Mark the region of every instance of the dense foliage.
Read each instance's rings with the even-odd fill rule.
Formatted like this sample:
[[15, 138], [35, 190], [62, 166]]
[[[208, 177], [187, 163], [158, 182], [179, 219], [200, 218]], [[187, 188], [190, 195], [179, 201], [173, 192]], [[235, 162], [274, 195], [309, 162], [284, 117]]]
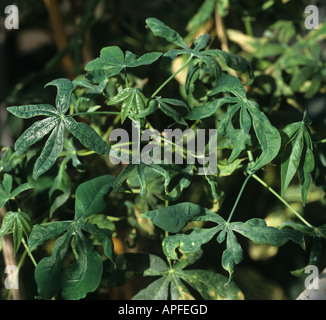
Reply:
[[[114, 298], [113, 290], [125, 284], [132, 284], [132, 293], [122, 296], [135, 299], [240, 299], [263, 298], [270, 299], [295, 298], [301, 289], [305, 266], [313, 264], [320, 268], [325, 266], [324, 253], [326, 230], [324, 199], [325, 183], [325, 111], [317, 109], [318, 98], [324, 103], [326, 68], [323, 46], [326, 32], [325, 22], [316, 30], [305, 30], [304, 25], [304, 5], [293, 14], [294, 1], [250, 1], [207, 0], [193, 2], [184, 14], [174, 12], [169, 19], [152, 12], [141, 21], [126, 21], [115, 1], [88, 1], [75, 38], [41, 70], [22, 80], [5, 96], [8, 114], [7, 125], [15, 139], [13, 146], [3, 146], [0, 164], [0, 206], [4, 214], [0, 231], [0, 237], [12, 235], [15, 255], [23, 276], [21, 282], [30, 284], [26, 294], [28, 298], [51, 299]], [[152, 129], [152, 146], [149, 158], [169, 144], [175, 156], [181, 154], [182, 163], [133, 161], [134, 152], [146, 146], [140, 135]], [[190, 163], [186, 161], [189, 155], [185, 141], [170, 141], [163, 132], [167, 128], [184, 131], [191, 128], [198, 136], [201, 129], [206, 132], [204, 149]], [[100, 38], [95, 44], [99, 53], [82, 67], [80, 51], [89, 22], [95, 23], [88, 32]], [[51, 69], [69, 49], [75, 53], [74, 77]], [[123, 30], [106, 40], [105, 11], [119, 14], [108, 17], [110, 24], [120, 23]], [[121, 128], [134, 138], [127, 146], [112, 139], [114, 130]], [[213, 145], [216, 149], [216, 171], [212, 170], [203, 159], [211, 153]], [[169, 5], [154, 0], [156, 6], [169, 10]], [[213, 139], [208, 140], [209, 129], [216, 129]], [[140, 1], [130, 1], [130, 11]], [[95, 12], [98, 4], [103, 11], [100, 16]], [[175, 6], [183, 6], [185, 1], [175, 1]], [[43, 91], [55, 93], [44, 98]], [[115, 164], [113, 159], [123, 159], [122, 163]], [[145, 0], [140, 6], [150, 6]], [[31, 79], [38, 83], [29, 85]], [[261, 15], [267, 18], [259, 22]]]

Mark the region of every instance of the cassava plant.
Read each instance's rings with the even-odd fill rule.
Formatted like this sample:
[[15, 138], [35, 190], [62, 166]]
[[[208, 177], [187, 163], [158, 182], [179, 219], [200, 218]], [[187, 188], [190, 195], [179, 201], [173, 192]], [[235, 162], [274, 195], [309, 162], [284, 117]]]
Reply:
[[[2, 222], [0, 237], [12, 232], [16, 254], [22, 245], [36, 266], [34, 274], [39, 299], [82, 299], [102, 286], [113, 287], [124, 284], [133, 278], [152, 276], [158, 277], [134, 295], [132, 299], [241, 299], [246, 298], [233, 277], [238, 266], [244, 258], [243, 240], [278, 247], [293, 242], [304, 250], [307, 237], [319, 242], [326, 238], [326, 225], [313, 226], [285, 200], [284, 195], [292, 181], [298, 177], [301, 190], [301, 202], [305, 206], [310, 186], [321, 179], [323, 167], [320, 160], [320, 147], [324, 140], [314, 138], [311, 127], [312, 123], [306, 112], [302, 112], [298, 121], [290, 122], [281, 128], [272, 122], [250, 90], [254, 83], [254, 65], [242, 56], [215, 49], [210, 34], [201, 34], [190, 44], [177, 32], [155, 17], [145, 20], [150, 33], [169, 44], [169, 49], [164, 52], [149, 52], [139, 56], [129, 51], [124, 52], [117, 46], [109, 46], [102, 49], [99, 57], [86, 64], [85, 74], [72, 81], [61, 78], [52, 81], [45, 86], [56, 86], [57, 94], [54, 104], [38, 104], [11, 106], [6, 109], [16, 117], [34, 120], [15, 142], [14, 149], [8, 148], [0, 161], [0, 206], [7, 209]], [[266, 189], [291, 211], [294, 217], [276, 226], [270, 226], [260, 217], [236, 218], [249, 181], [257, 184], [256, 188]], [[272, 67], [277, 74], [285, 62], [291, 75], [290, 87], [294, 92], [310, 77], [321, 86], [321, 65], [312, 66], [312, 61], [301, 53], [301, 64], [285, 57], [296, 51], [304, 52], [304, 45], [300, 41], [301, 46], [297, 45], [283, 52]], [[115, 249], [117, 226], [122, 221], [127, 224], [134, 246], [138, 246], [138, 239], [144, 237], [150, 242], [158, 243], [162, 254], [154, 252], [136, 253], [117, 253]], [[177, 59], [183, 62], [153, 93], [149, 93], [133, 71], [159, 64], [164, 71]], [[23, 211], [21, 204], [28, 200], [34, 189], [46, 181], [46, 175], [54, 178], [50, 184], [48, 194], [50, 205], [41, 215]], [[241, 173], [242, 185], [230, 209], [223, 206], [224, 195], [221, 180], [227, 181]], [[280, 168], [280, 194], [266, 183], [261, 174], [267, 167]], [[211, 258], [219, 273], [197, 266], [209, 242], [217, 251]], [[184, 87], [176, 96], [166, 95], [167, 89], [181, 72], [186, 72]], [[186, 197], [193, 183], [197, 181], [206, 191], [205, 200]], [[203, 146], [201, 153], [189, 149], [184, 140], [186, 133], [193, 132], [199, 146]], [[175, 157], [180, 156], [182, 161], [169, 162], [162, 154], [167, 144]], [[181, 135], [179, 141], [169, 139], [163, 126], [166, 122], [168, 128]], [[315, 247], [312, 246], [309, 264], [318, 264]], [[47, 254], [39, 249], [50, 240], [54, 247]], [[123, 141], [123, 133], [133, 133], [133, 141]], [[284, 93], [280, 77], [277, 86], [278, 97]], [[115, 215], [118, 207], [127, 210], [127, 216]], [[303, 63], [310, 65], [304, 69], [304, 79], [300, 78]], [[209, 155], [214, 155], [215, 163], [211, 169]], [[309, 97], [316, 88], [308, 87], [306, 92]], [[255, 195], [248, 195], [252, 199], [251, 207], [255, 207]], [[32, 170], [32, 176], [18, 174]], [[144, 141], [141, 135], [151, 133]], [[154, 116], [163, 121], [151, 121]], [[160, 155], [160, 159], [155, 158], [155, 152]], [[257, 40], [252, 47], [261, 43]], [[88, 169], [96, 161], [96, 166]]]

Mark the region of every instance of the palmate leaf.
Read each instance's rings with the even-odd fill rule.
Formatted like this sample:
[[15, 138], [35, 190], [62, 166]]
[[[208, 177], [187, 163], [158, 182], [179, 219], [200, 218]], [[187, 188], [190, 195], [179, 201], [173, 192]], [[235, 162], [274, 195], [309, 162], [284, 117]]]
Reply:
[[248, 73], [250, 81], [247, 83], [251, 82], [254, 76], [251, 66], [245, 59], [220, 50], [204, 50], [209, 46], [212, 41], [210, 35], [204, 34], [195, 39], [193, 47], [189, 47], [180, 34], [166, 25], [161, 21], [155, 18], [148, 18], [146, 21], [147, 26], [153, 33], [156, 36], [162, 37], [167, 41], [183, 49], [172, 49], [166, 52], [162, 57], [162, 61], [161, 65], [164, 69], [167, 63], [171, 63], [177, 56], [184, 54], [189, 55], [194, 58], [187, 75], [186, 88], [187, 92], [192, 92], [191, 86], [198, 77], [200, 71], [213, 74], [215, 79], [218, 79], [222, 74], [222, 70], [220, 64], [217, 59], [221, 60], [225, 64], [232, 69], [240, 73]]
[[[13, 234], [14, 252], [16, 255], [19, 248], [24, 234], [27, 238], [31, 231], [31, 220], [28, 214], [23, 212], [15, 212], [9, 211], [3, 216], [2, 224], [0, 230], [0, 239], [5, 235], [12, 229]], [[1, 245], [2, 247], [2, 240]]]
[[[245, 90], [239, 79], [231, 75], [223, 75], [217, 82], [213, 90], [210, 92], [209, 96], [216, 96], [222, 92], [226, 92], [233, 95], [231, 100], [227, 99], [222, 101], [223, 103], [235, 103], [229, 107], [227, 111], [220, 120], [217, 131], [218, 136], [231, 138], [233, 145], [233, 151], [228, 161], [234, 161], [246, 147], [251, 145], [251, 141], [250, 130], [252, 125], [262, 152], [251, 168], [251, 170], [256, 171], [273, 160], [277, 155], [281, 146], [281, 138], [277, 129], [273, 127], [264, 113], [260, 111], [259, 106], [255, 103], [247, 99]], [[234, 117], [240, 110], [239, 121], [240, 129], [235, 129], [233, 125]]]
[[[170, 298], [172, 300], [195, 300], [189, 289], [192, 288], [199, 293], [202, 298], [206, 300], [236, 300], [243, 299], [243, 295], [239, 288], [232, 282], [227, 285], [227, 278], [221, 275], [211, 271], [201, 270], [183, 270], [201, 257], [202, 251], [197, 252], [182, 256], [179, 261], [170, 267], [159, 257], [150, 254], [147, 259], [147, 263], [141, 273], [135, 268], [126, 268], [125, 272], [133, 273], [137, 272], [138, 275], [149, 276], [159, 276], [160, 278], [154, 281], [147, 287], [136, 294], [132, 300], [166, 300]], [[127, 258], [127, 256], [121, 255], [121, 260]]]
[[315, 167], [314, 149], [308, 125], [311, 124], [310, 119], [304, 114], [303, 120], [289, 125], [283, 129], [283, 138], [284, 150], [281, 156], [281, 193], [283, 197], [286, 190], [297, 172], [298, 173], [301, 190], [301, 196], [303, 205], [306, 205], [307, 194], [312, 180], [311, 175]]
[[[85, 221], [90, 215], [97, 214], [105, 208], [106, 204], [105, 196], [113, 189], [114, 176], [104, 175], [93, 179], [83, 183], [76, 189], [75, 214], [73, 221], [59, 221], [41, 225], [36, 224], [33, 228], [28, 240], [29, 250], [34, 250], [45, 241], [51, 239], [56, 239], [55, 243], [51, 256], [43, 258], [37, 265], [35, 272], [35, 278], [40, 296], [46, 299], [50, 299], [61, 290], [61, 293], [64, 299], [72, 300], [84, 298], [90, 292], [94, 291], [99, 285], [102, 275], [103, 268], [101, 255], [93, 248], [93, 243], [83, 234], [86, 232], [92, 235], [103, 245], [104, 253], [113, 263], [114, 257], [112, 237], [112, 231], [107, 229], [101, 229], [96, 226]], [[70, 248], [71, 241], [74, 241], [74, 245], [77, 255], [76, 261], [66, 267], [61, 266]]]
[[118, 74], [123, 70], [127, 68], [132, 68], [144, 65], [149, 65], [156, 61], [163, 54], [159, 52], [155, 52], [147, 53], [139, 57], [131, 52], [126, 50], [125, 56], [119, 47], [114, 46], [110, 46], [102, 49], [100, 53], [100, 57], [93, 60], [86, 64], [85, 69], [88, 73], [86, 74], [86, 78], [92, 82], [99, 83], [108, 78]]
[[[221, 243], [226, 240], [226, 248], [222, 255], [222, 266], [229, 272], [230, 280], [233, 274], [235, 265], [241, 262], [243, 258], [243, 254], [242, 249], [235, 236], [235, 232], [239, 233], [255, 243], [260, 244], [268, 243], [274, 246], [281, 246], [290, 240], [304, 246], [303, 234], [298, 230], [279, 229], [267, 226], [264, 220], [260, 219], [251, 219], [245, 222], [227, 222], [219, 215], [195, 204], [186, 202], [156, 210], [150, 211], [142, 215], [144, 218], [148, 218], [157, 226], [164, 230], [176, 234], [165, 237], [162, 243], [164, 253], [169, 258], [174, 260], [178, 258], [176, 251], [177, 247], [181, 253], [193, 253], [199, 250], [203, 244], [208, 243], [215, 235], [218, 242]], [[199, 228], [195, 227], [190, 233], [179, 233], [186, 224], [191, 221], [208, 221], [216, 223], [216, 227], [206, 228]]]
[[136, 117], [144, 110], [146, 103], [146, 99], [145, 97], [139, 88], [126, 88], [120, 92], [107, 103], [107, 105], [114, 105], [122, 103], [121, 104], [121, 124], [125, 121], [129, 114]]
[[33, 178], [36, 179], [47, 171], [53, 166], [62, 150], [65, 140], [64, 136], [66, 129], [82, 143], [86, 147], [94, 151], [99, 154], [109, 154], [110, 146], [89, 126], [84, 123], [79, 123], [65, 115], [70, 106], [70, 99], [73, 89], [73, 85], [71, 81], [67, 79], [60, 78], [50, 82], [46, 86], [52, 85], [57, 87], [56, 108], [50, 105], [45, 104], [37, 105], [13, 106], [7, 108], [7, 110], [18, 117], [26, 119], [37, 116], [48, 116], [47, 118], [37, 121], [32, 126], [25, 130], [15, 143], [15, 150], [18, 155], [24, 154], [30, 147], [51, 132], [50, 136], [46, 142], [41, 154], [34, 164], [33, 173]]

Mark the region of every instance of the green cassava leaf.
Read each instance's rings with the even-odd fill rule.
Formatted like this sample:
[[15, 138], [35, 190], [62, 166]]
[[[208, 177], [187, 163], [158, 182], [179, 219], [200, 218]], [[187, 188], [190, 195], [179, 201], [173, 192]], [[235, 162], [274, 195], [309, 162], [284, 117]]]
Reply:
[[243, 58], [218, 50], [205, 50], [209, 45], [211, 41], [211, 38], [209, 34], [203, 34], [196, 38], [193, 45], [193, 48], [190, 48], [180, 34], [166, 25], [161, 21], [155, 18], [150, 18], [146, 20], [147, 25], [154, 35], [161, 37], [184, 49], [174, 49], [170, 50], [164, 54], [161, 64], [161, 68], [165, 69], [167, 62], [170, 63], [179, 55], [185, 54], [190, 56], [191, 63], [187, 72], [186, 85], [186, 91], [189, 95], [193, 94], [195, 87], [195, 83], [197, 79], [202, 79], [204, 75], [210, 75], [217, 81], [222, 75], [222, 69], [218, 60], [222, 61], [224, 64], [240, 73], [249, 73], [249, 79], [248, 83], [252, 82], [254, 75], [251, 65]]
[[31, 229], [31, 220], [28, 214], [23, 212], [17, 212], [9, 211], [3, 216], [2, 224], [0, 230], [0, 239], [5, 235], [11, 230], [13, 231], [14, 253], [16, 255], [20, 246], [24, 233], [27, 238], [29, 236]]
[[104, 253], [111, 261], [113, 263], [115, 263], [114, 260], [115, 257], [114, 252], [112, 237], [113, 231], [110, 230], [105, 228], [100, 228], [94, 224], [88, 223], [83, 223], [82, 228], [84, 230], [92, 235], [102, 244]]
[[[62, 266], [64, 260], [69, 250], [72, 237], [72, 232], [70, 230], [57, 239], [53, 248], [51, 256], [43, 258], [37, 265], [35, 269], [35, 274], [34, 274], [40, 296], [46, 299], [50, 299], [60, 290], [63, 285], [61, 281], [63, 267]], [[33, 227], [31, 235], [32, 237], [34, 228]]]
[[15, 150], [19, 156], [23, 154], [34, 144], [40, 140], [52, 130], [58, 123], [58, 121], [56, 117], [50, 117], [45, 119], [38, 121], [33, 124], [29, 128], [25, 130], [21, 136], [16, 140], [15, 145]]
[[15, 150], [18, 155], [24, 154], [32, 145], [39, 141], [45, 136], [51, 132], [50, 136], [46, 142], [40, 155], [34, 164], [33, 173], [33, 178], [36, 179], [50, 169], [55, 163], [63, 148], [65, 139], [64, 134], [66, 129], [71, 133], [86, 147], [100, 154], [109, 154], [110, 146], [98, 135], [94, 129], [84, 123], [80, 123], [64, 115], [70, 107], [70, 102], [71, 94], [74, 88], [72, 82], [67, 79], [60, 78], [50, 82], [46, 86], [52, 85], [57, 87], [56, 108], [48, 104], [36, 105], [16, 106], [8, 107], [8, 111], [20, 118], [28, 118], [41, 115], [49, 117], [42, 120], [37, 121], [24, 131], [15, 143]]
[[100, 53], [100, 57], [93, 60], [87, 63], [84, 69], [89, 72], [86, 76], [87, 79], [96, 82], [100, 82], [107, 78], [108, 78], [117, 74], [123, 69], [124, 63], [124, 55], [120, 48], [116, 46], [107, 47], [102, 49]]
[[290, 141], [287, 145], [282, 155], [281, 173], [282, 191], [282, 195], [283, 197], [287, 188], [294, 176], [298, 169], [300, 162], [303, 149], [303, 130], [299, 129], [293, 138], [292, 136]]
[[[218, 136], [229, 137], [233, 143], [233, 151], [228, 161], [234, 161], [246, 147], [251, 145], [251, 141], [250, 130], [252, 125], [261, 149], [261, 153], [260, 155], [253, 165], [251, 169], [255, 171], [272, 161], [277, 155], [281, 146], [281, 138], [277, 129], [273, 127], [264, 113], [260, 111], [257, 104], [247, 99], [245, 90], [239, 79], [231, 75], [225, 75], [218, 80], [214, 88], [209, 95], [214, 96], [224, 92], [230, 93], [234, 96], [233, 100], [227, 101], [235, 103], [234, 105], [230, 106], [226, 113], [222, 117], [218, 126], [217, 132]], [[233, 124], [234, 118], [239, 109], [240, 111], [239, 122], [240, 126], [239, 130], [234, 128]]]
[[68, 156], [61, 162], [58, 173], [54, 180], [53, 184], [49, 191], [49, 199], [53, 201], [51, 201], [50, 213], [50, 217], [52, 217], [55, 211], [67, 202], [71, 194], [72, 186], [73, 184], [67, 172], [66, 173], [67, 167], [67, 162], [71, 159]]
[[[182, 194], [183, 190], [189, 187], [193, 178], [194, 173], [194, 169], [193, 165], [189, 165], [185, 168], [174, 172], [175, 175], [179, 176], [179, 181], [175, 187], [171, 190], [166, 190], [166, 192], [164, 196], [163, 195], [163, 199], [171, 201], [176, 201]], [[165, 177], [165, 183], [166, 187], [167, 187], [169, 180], [168, 181]]]
[[200, 52], [199, 51], [203, 50], [208, 47], [212, 40], [210, 35], [208, 34], [202, 34], [194, 40], [194, 49], [192, 49], [196, 52]]
[[315, 166], [314, 149], [308, 126], [311, 122], [304, 114], [304, 119], [300, 122], [292, 123], [283, 129], [283, 138], [284, 150], [281, 156], [281, 185], [282, 189], [281, 192], [282, 197], [297, 172], [298, 174], [300, 183], [302, 203], [305, 205], [308, 191], [312, 180], [311, 175]]
[[192, 287], [206, 300], [243, 300], [243, 294], [234, 282], [227, 283], [227, 278], [220, 274], [211, 271], [203, 270], [183, 270], [182, 274], [180, 274], [180, 278], [186, 282]]
[[210, 229], [203, 228], [199, 228], [195, 227], [191, 233], [187, 234], [178, 234], [164, 238], [162, 245], [164, 254], [169, 258], [174, 260], [178, 258], [176, 251], [175, 252], [176, 248], [179, 248], [179, 251], [184, 254], [196, 252], [200, 249], [202, 245], [208, 243], [212, 238], [222, 227], [208, 228]]
[[71, 118], [66, 118], [65, 123], [66, 129], [86, 147], [92, 150], [101, 155], [109, 154], [110, 150], [110, 145], [105, 142], [98, 134], [93, 128], [82, 122], [77, 122]]
[[34, 187], [32, 183], [23, 183], [13, 190], [12, 191], [13, 183], [13, 177], [9, 174], [5, 173], [2, 182], [0, 182], [0, 210], [9, 200], [13, 199], [23, 192], [31, 189]]
[[[40, 296], [48, 300], [61, 290], [61, 293], [64, 299], [71, 300], [84, 298], [88, 293], [94, 291], [99, 285], [102, 275], [103, 268], [101, 255], [94, 250], [92, 242], [84, 235], [83, 231], [89, 233], [99, 241], [103, 245], [104, 253], [113, 263], [114, 259], [112, 236], [112, 230], [98, 228], [97, 226], [84, 221], [84, 219], [103, 210], [106, 206], [106, 202], [104, 196], [112, 190], [114, 180], [113, 176], [106, 175], [98, 177], [83, 183], [76, 189], [75, 218], [71, 221], [61, 221], [53, 222], [43, 225], [36, 224], [33, 228], [29, 238], [28, 244], [31, 251], [43, 243], [47, 240], [57, 238], [53, 247], [51, 256], [43, 258], [37, 265], [35, 272], [35, 278]], [[72, 240], [74, 241], [74, 246], [77, 257], [75, 262], [65, 267], [62, 264], [70, 248]]]
[[254, 79], [254, 73], [253, 69], [251, 65], [245, 58], [231, 54], [231, 53], [220, 50], [207, 50], [206, 53], [219, 58], [223, 61], [225, 65], [234, 70], [238, 73], [241, 74], [247, 74], [248, 80], [246, 81], [246, 85], [251, 85]]
[[[150, 285], [136, 294], [132, 300], [166, 300], [170, 297], [171, 300], [193, 300], [195, 299], [189, 290], [189, 286], [196, 290], [204, 300], [219, 300], [223, 299], [230, 300], [236, 300], [243, 299], [243, 294], [233, 281], [228, 284], [225, 276], [210, 271], [202, 270], [184, 270], [185, 267], [192, 264], [199, 259], [202, 253], [200, 251], [193, 254], [185, 255], [181, 257], [180, 261], [169, 268], [166, 263], [156, 256], [150, 255], [148, 268], [143, 271], [143, 276], [159, 276], [161, 277], [150, 284]], [[138, 268], [131, 268], [126, 270], [125, 274], [139, 274]]]
[[[235, 236], [235, 232], [239, 233], [249, 239], [258, 244], [269, 244], [273, 246], [281, 246], [290, 240], [304, 247], [304, 242], [303, 235], [299, 230], [279, 229], [267, 226], [264, 220], [260, 219], [251, 219], [246, 222], [227, 222], [219, 215], [197, 205], [190, 203], [180, 203], [175, 205], [156, 210], [150, 211], [142, 215], [149, 219], [156, 225], [166, 231], [178, 234], [167, 236], [162, 243], [163, 251], [167, 257], [174, 260], [178, 258], [176, 251], [178, 247], [180, 252], [189, 254], [198, 251], [202, 245], [208, 242], [218, 234], [217, 241], [220, 243], [226, 239], [226, 248], [222, 255], [222, 267], [230, 273], [229, 281], [234, 273], [234, 266], [243, 260], [243, 251]], [[199, 228], [195, 227], [190, 233], [177, 233], [190, 221], [209, 221], [218, 224], [214, 227], [210, 228]]]
[[244, 223], [240, 222], [236, 222], [232, 223], [232, 229], [237, 232], [241, 234], [252, 241], [257, 244], [263, 244], [267, 243], [273, 246], [281, 246], [290, 240], [304, 247], [304, 241], [302, 233], [297, 231], [293, 230], [284, 229], [280, 230], [274, 227], [267, 226], [265, 220], [254, 218], [249, 220]]
[[33, 173], [33, 178], [36, 180], [40, 176], [51, 168], [54, 164], [57, 158], [61, 152], [63, 148], [64, 140], [64, 125], [63, 121], [58, 119], [56, 125], [47, 141], [46, 142], [41, 154], [34, 164]]
[[189, 20], [187, 25], [186, 27], [187, 31], [192, 32], [198, 32], [198, 31], [211, 17], [215, 9], [216, 4], [216, 0], [205, 0], [201, 5], [198, 10], [193, 17]]
[[76, 193], [75, 214], [75, 218], [82, 218], [84, 219], [92, 214], [96, 214], [102, 211], [106, 207], [105, 195], [112, 191], [114, 182], [115, 180], [113, 176], [109, 175], [104, 175], [90, 180], [82, 184], [77, 188]]
[[37, 116], [41, 116], [43, 115], [51, 117], [52, 116], [58, 116], [59, 114], [58, 110], [51, 105], [47, 104], [41, 104], [37, 105], [33, 105], [13, 106], [9, 107], [6, 109], [14, 115], [20, 118], [26, 119]]
[[132, 115], [138, 116], [142, 112], [145, 107], [146, 103], [146, 99], [145, 97], [139, 88], [125, 88], [114, 97], [106, 104], [111, 105], [115, 105], [121, 103], [121, 123], [123, 123], [131, 112]]
[[13, 177], [9, 174], [4, 174], [4, 178], [3, 179], [2, 184], [5, 194], [9, 195], [10, 194], [12, 189]]
[[175, 120], [175, 122], [183, 125], [187, 126], [187, 124], [182, 115], [177, 111], [173, 108], [168, 105], [169, 104], [175, 105], [178, 106], [186, 106], [181, 101], [174, 99], [162, 98], [158, 97], [156, 99], [162, 112], [166, 114], [169, 117]]
[[30, 252], [31, 251], [35, 250], [38, 246], [42, 245], [45, 241], [59, 237], [62, 234], [68, 229], [71, 223], [71, 221], [57, 221], [50, 223], [41, 225], [39, 224], [35, 224], [29, 237], [28, 244]]
[[243, 257], [243, 252], [241, 247], [237, 240], [237, 239], [234, 233], [231, 229], [228, 228], [224, 230], [227, 234], [226, 239], [226, 248], [223, 252], [222, 257], [222, 261], [221, 261], [223, 268], [229, 272], [229, 280], [231, 280], [231, 278], [234, 272], [235, 265], [240, 263], [242, 261]]
[[63, 283], [62, 290], [62, 295], [64, 299], [77, 300], [84, 298], [89, 292], [96, 290], [100, 283], [103, 269], [101, 256], [98, 252], [94, 250], [92, 242], [87, 238], [83, 234], [80, 230], [77, 230], [74, 237], [76, 250], [77, 250], [78, 258], [76, 262], [66, 267], [61, 276], [61, 282]]
[[100, 53], [100, 57], [93, 60], [86, 64], [85, 69], [88, 73], [86, 74], [86, 78], [92, 82], [99, 83], [106, 79], [116, 75], [127, 68], [137, 67], [143, 65], [147, 65], [151, 64], [157, 60], [163, 53], [157, 52], [147, 53], [139, 57], [129, 51], [124, 54], [120, 48], [115, 46], [111, 46], [102, 49]]
[[170, 277], [160, 277], [160, 278], [154, 281], [146, 288], [138, 292], [132, 299], [133, 300], [167, 300], [169, 291], [168, 292], [170, 281], [171, 281]]
[[57, 87], [57, 91], [58, 93], [56, 97], [56, 107], [58, 111], [61, 115], [65, 114], [68, 110], [70, 106], [70, 102], [71, 94], [74, 88], [72, 82], [68, 79], [63, 78], [59, 78], [52, 81], [46, 84], [45, 87], [50, 86], [55, 86]]
[[186, 49], [190, 48], [188, 46], [179, 33], [172, 29], [166, 25], [161, 21], [155, 18], [148, 18], [147, 20], [146, 18], [146, 23], [150, 30], [152, 31], [155, 36], [157, 36], [161, 37], [165, 39], [169, 42], [173, 43], [185, 49]]
[[258, 105], [251, 103], [248, 111], [252, 118], [253, 127], [260, 145], [262, 151], [260, 155], [253, 165], [254, 166], [250, 169], [255, 171], [261, 168], [272, 161], [277, 155], [280, 149], [281, 143], [281, 138], [279, 133], [277, 129], [273, 126], [271, 124], [266, 115], [258, 109]]
[[171, 206], [147, 212], [142, 215], [145, 218], [149, 219], [156, 225], [166, 231], [170, 232], [175, 233], [181, 230], [185, 226], [187, 222], [191, 221], [200, 216], [205, 214], [205, 209], [195, 204], [189, 202], [185, 202]]
[[237, 100], [232, 97], [224, 97], [222, 98], [213, 100], [210, 104], [206, 104], [204, 105], [198, 106], [193, 109], [187, 114], [185, 118], [191, 120], [197, 120], [206, 118], [211, 116], [216, 113], [216, 111], [220, 109], [223, 105], [228, 103], [237, 102], [235, 101]]
[[310, 186], [312, 181], [311, 174], [313, 172], [315, 165], [314, 155], [312, 150], [310, 148], [306, 148], [303, 152], [304, 156], [299, 166], [298, 173], [300, 183], [301, 191], [301, 197], [303, 205], [304, 206], [306, 205], [306, 201], [308, 193], [308, 190]]

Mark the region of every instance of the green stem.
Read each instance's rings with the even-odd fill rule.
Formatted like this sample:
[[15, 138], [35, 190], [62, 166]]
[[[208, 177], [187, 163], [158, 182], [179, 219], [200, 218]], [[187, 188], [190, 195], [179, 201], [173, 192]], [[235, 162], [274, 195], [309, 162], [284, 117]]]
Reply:
[[180, 72], [190, 63], [193, 57], [193, 55], [191, 54], [188, 59], [183, 66], [168, 78], [152, 95], [151, 98], [153, 98], [162, 90], [165, 85], [169, 82]]
[[259, 182], [261, 184], [269, 191], [274, 195], [288, 208], [306, 225], [309, 227], [314, 228], [311, 224], [304, 219], [298, 212], [289, 205], [287, 201], [282, 198], [278, 193], [269, 186], [262, 180], [257, 176], [258, 175], [253, 174], [253, 178]]
[[34, 258], [27, 245], [24, 238], [22, 238], [22, 243], [25, 249], [29, 256], [35, 267], [37, 266], [37, 263]]
[[247, 183], [251, 177], [252, 175], [253, 177], [254, 172], [251, 172], [247, 177], [244, 182], [241, 188], [237, 198], [234, 204], [228, 219], [227, 221], [228, 223], [230, 222], [233, 215], [240, 199], [243, 192]]

